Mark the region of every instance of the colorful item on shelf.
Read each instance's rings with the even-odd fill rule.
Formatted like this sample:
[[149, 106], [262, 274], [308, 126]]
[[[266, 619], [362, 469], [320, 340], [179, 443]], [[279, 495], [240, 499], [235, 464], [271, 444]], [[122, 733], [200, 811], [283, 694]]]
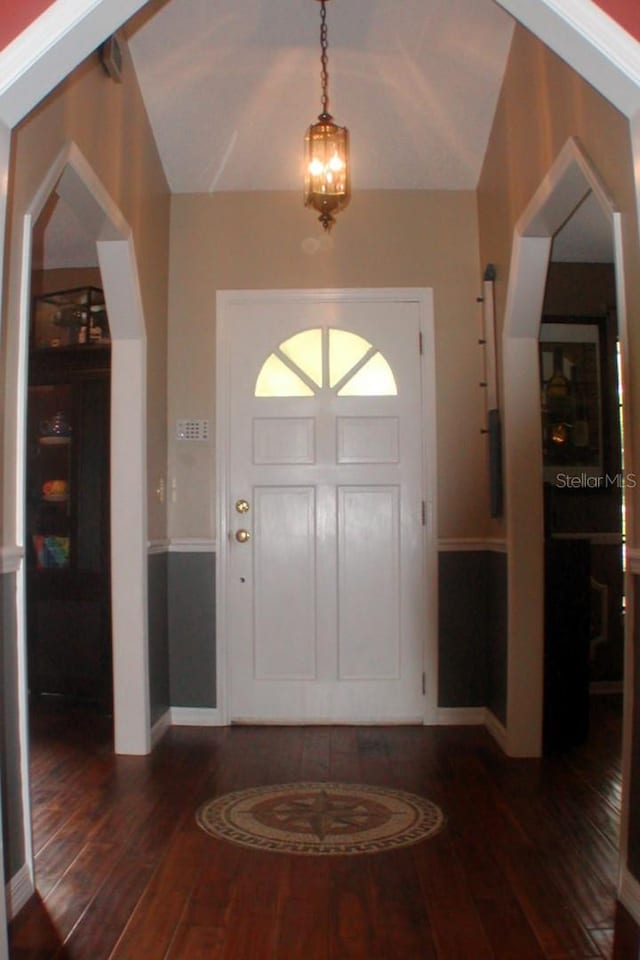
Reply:
[[34, 535], [32, 539], [36, 555], [36, 564], [38, 569], [63, 568], [68, 566], [69, 562], [69, 537], [54, 536]]
[[68, 493], [68, 484], [66, 480], [58, 479], [53, 479], [45, 482], [42, 486], [42, 492], [45, 497], [58, 496], [62, 496], [66, 497]]

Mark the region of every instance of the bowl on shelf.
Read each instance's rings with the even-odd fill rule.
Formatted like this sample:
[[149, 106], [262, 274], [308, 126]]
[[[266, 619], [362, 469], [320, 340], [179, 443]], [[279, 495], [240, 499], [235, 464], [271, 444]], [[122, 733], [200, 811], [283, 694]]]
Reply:
[[62, 501], [68, 499], [68, 485], [67, 480], [55, 479], [46, 481], [42, 486], [42, 494], [45, 500], [52, 501]]

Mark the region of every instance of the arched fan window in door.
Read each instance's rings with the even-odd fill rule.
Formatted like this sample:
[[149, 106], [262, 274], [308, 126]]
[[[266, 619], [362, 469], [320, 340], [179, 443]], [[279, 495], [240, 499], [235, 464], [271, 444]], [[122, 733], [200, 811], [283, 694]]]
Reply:
[[282, 342], [268, 357], [263, 364], [256, 380], [255, 397], [311, 397], [321, 389], [329, 389], [340, 397], [397, 396], [398, 392], [394, 374], [386, 358], [367, 340], [353, 332], [337, 329], [314, 328], [300, 332]]

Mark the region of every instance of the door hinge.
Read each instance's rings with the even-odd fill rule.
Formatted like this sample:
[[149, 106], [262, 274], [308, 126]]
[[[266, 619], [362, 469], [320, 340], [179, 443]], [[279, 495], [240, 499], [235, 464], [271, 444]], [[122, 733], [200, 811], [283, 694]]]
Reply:
[[424, 354], [423, 353], [423, 336], [422, 332], [419, 332], [418, 336], [419, 350], [420, 355]]
[[422, 674], [422, 694], [426, 696], [426, 674], [424, 671]]
[[424, 500], [422, 500], [421, 503], [421, 522], [422, 526], [426, 526], [426, 504]]

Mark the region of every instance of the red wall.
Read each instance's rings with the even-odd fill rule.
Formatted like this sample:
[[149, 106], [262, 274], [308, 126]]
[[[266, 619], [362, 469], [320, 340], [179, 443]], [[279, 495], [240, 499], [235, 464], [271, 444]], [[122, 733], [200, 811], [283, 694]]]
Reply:
[[631, 34], [640, 41], [640, 4], [639, 0], [595, 0], [596, 3], [610, 16], [617, 21]]
[[2, 49], [22, 31], [48, 7], [52, 4], [54, 0], [0, 0], [0, 49]]
[[[52, 4], [54, 0], [0, 0], [0, 49], [2, 49], [33, 21], [36, 17]], [[596, 0], [597, 4], [637, 39], [640, 40], [640, 0]]]

